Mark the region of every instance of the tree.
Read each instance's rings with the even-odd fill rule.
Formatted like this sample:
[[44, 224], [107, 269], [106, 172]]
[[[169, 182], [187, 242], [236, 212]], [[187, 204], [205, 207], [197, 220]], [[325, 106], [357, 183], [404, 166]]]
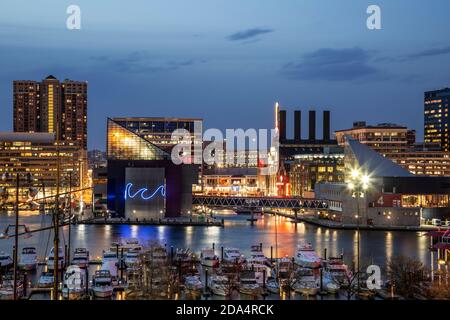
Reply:
[[401, 256], [391, 258], [387, 265], [387, 276], [391, 285], [395, 286], [396, 293], [407, 299], [414, 299], [416, 295], [422, 293], [424, 285], [427, 281], [426, 270], [422, 262], [412, 258]]

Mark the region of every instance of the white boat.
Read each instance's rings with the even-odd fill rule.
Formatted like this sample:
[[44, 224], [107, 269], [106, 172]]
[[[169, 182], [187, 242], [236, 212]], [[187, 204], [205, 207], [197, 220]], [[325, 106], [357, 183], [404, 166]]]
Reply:
[[118, 283], [118, 267], [117, 263], [113, 260], [106, 260], [102, 263], [101, 270], [103, 270], [108, 271], [111, 277], [111, 281], [113, 285], [117, 285]]
[[85, 248], [76, 248], [73, 255], [72, 262], [70, 262], [74, 265], [76, 265], [81, 268], [87, 268], [89, 264], [89, 251]]
[[303, 268], [298, 268], [292, 276], [291, 285], [292, 289], [297, 292], [307, 296], [312, 296], [317, 295], [320, 289], [320, 283], [318, 278], [314, 274], [313, 269]]
[[340, 285], [335, 282], [331, 281], [326, 283], [325, 282], [325, 287], [327, 292], [332, 294], [336, 294], [339, 290], [340, 289]]
[[203, 249], [201, 252], [200, 256], [201, 264], [204, 266], [212, 268], [216, 268], [218, 267], [220, 262], [219, 257], [215, 255], [215, 253], [213, 249]]
[[278, 282], [275, 278], [270, 277], [267, 281], [266, 283], [266, 287], [268, 291], [275, 294], [279, 294], [280, 290], [280, 286]]
[[112, 251], [103, 251], [102, 263], [108, 262], [112, 262], [116, 265], [120, 264], [119, 263], [119, 259], [117, 253]]
[[317, 255], [312, 246], [310, 243], [306, 243], [308, 244], [303, 244], [299, 245], [294, 260], [295, 258], [295, 263], [301, 267], [308, 268], [319, 268], [321, 265], [321, 258]]
[[273, 277], [278, 280], [280, 287], [284, 287], [288, 285], [294, 268], [292, 260], [287, 257], [282, 257], [284, 258], [279, 259], [276, 264], [274, 269], [272, 269], [272, 277]]
[[352, 274], [348, 267], [341, 258], [329, 258], [325, 263], [324, 272], [324, 276], [340, 284], [344, 285], [349, 284], [351, 277], [352, 279]]
[[213, 275], [209, 278], [209, 282], [208, 286], [212, 293], [219, 296], [225, 296], [228, 294], [229, 280], [227, 276], [221, 275]]
[[7, 254], [4, 252], [0, 252], [0, 267], [3, 269], [11, 267], [13, 265], [13, 261], [11, 257]]
[[[54, 263], [55, 265], [54, 256], [54, 249], [53, 246], [48, 257], [47, 258], [47, 269], [50, 270], [54, 270]], [[60, 247], [58, 251], [58, 269], [62, 269], [64, 265], [64, 256], [62, 248]]]
[[92, 290], [94, 294], [95, 297], [104, 298], [108, 298], [112, 297], [113, 292], [112, 279], [110, 272], [107, 270], [97, 270], [93, 278], [93, 285]]
[[258, 245], [256, 245], [251, 247], [250, 257], [247, 260], [247, 262], [257, 264], [262, 264], [270, 266], [271, 265], [269, 260], [264, 254], [262, 251], [260, 246]]
[[39, 278], [37, 286], [40, 288], [51, 288], [53, 285], [54, 281], [54, 276], [53, 272], [42, 272], [42, 273]]
[[167, 259], [167, 252], [165, 247], [161, 246], [156, 246], [152, 248], [150, 254], [150, 259], [151, 259], [153, 263], [159, 264], [163, 264], [166, 263]]
[[266, 281], [269, 276], [270, 278], [271, 270], [266, 264], [257, 263], [259, 262], [253, 263], [249, 261], [248, 261], [243, 265], [243, 270], [248, 270], [254, 272], [255, 278], [258, 284], [263, 285], [265, 280], [266, 278]]
[[64, 299], [74, 300], [79, 299], [84, 295], [85, 291], [85, 270], [80, 268], [78, 265], [70, 265], [66, 270], [64, 274], [62, 293]]
[[[0, 286], [0, 300], [12, 300], [14, 297], [14, 279], [12, 274], [7, 274], [3, 276], [2, 282]], [[21, 279], [18, 279], [17, 282], [17, 289], [16, 287], [17, 296], [20, 297], [23, 295], [23, 283]]]
[[137, 266], [139, 263], [140, 262], [139, 257], [139, 253], [134, 251], [130, 251], [125, 254], [124, 262], [127, 268], [131, 268]]
[[245, 261], [244, 257], [241, 253], [239, 249], [235, 248], [224, 248], [223, 259], [225, 262], [236, 263], [241, 263]]
[[185, 279], [185, 285], [186, 289], [193, 291], [201, 291], [204, 287], [198, 275], [193, 275], [191, 276], [186, 276]]
[[32, 271], [30, 270], [35, 270], [37, 266], [37, 259], [36, 248], [34, 247], [26, 247], [22, 249], [22, 252], [19, 258], [18, 267], [23, 270]]
[[251, 271], [243, 271], [240, 276], [239, 291], [240, 293], [253, 296], [255, 295], [259, 295], [260, 293], [261, 287], [258, 283], [255, 276], [255, 273]]
[[299, 280], [292, 285], [292, 289], [296, 292], [300, 293], [306, 296], [313, 296], [317, 295], [320, 289], [320, 285], [316, 278], [314, 277], [303, 277], [303, 278]]

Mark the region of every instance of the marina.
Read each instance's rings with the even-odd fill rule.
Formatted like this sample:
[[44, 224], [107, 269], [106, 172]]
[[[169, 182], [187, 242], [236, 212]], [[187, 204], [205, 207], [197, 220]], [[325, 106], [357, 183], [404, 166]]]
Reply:
[[[224, 222], [224, 227], [216, 226], [201, 227], [177, 225], [130, 225], [80, 224], [71, 226], [71, 242], [69, 247], [68, 225], [61, 229], [59, 255], [61, 270], [61, 283], [59, 295], [61, 299], [226, 299], [346, 299], [345, 282], [351, 278], [351, 270], [356, 260], [356, 230], [334, 230], [303, 223], [293, 223], [290, 218], [268, 214], [258, 215], [255, 223], [249, 223], [245, 215], [239, 215], [229, 210], [216, 211], [215, 218]], [[428, 233], [384, 231], [361, 231], [361, 265], [377, 264], [384, 269], [388, 260], [397, 255], [412, 254], [431, 270], [440, 268], [438, 252], [430, 250], [430, 237]], [[45, 230], [20, 239], [21, 277], [18, 288], [21, 296], [28, 299], [50, 299], [53, 294], [53, 265], [52, 230]], [[21, 216], [21, 223], [26, 223], [31, 230], [44, 227], [51, 221], [49, 216], [41, 215]], [[0, 239], [0, 250], [7, 264], [12, 239]], [[8, 272], [3, 272], [2, 299], [9, 298]], [[384, 299], [392, 297], [386, 292], [373, 293], [372, 299]], [[8, 225], [13, 217], [5, 214], [0, 217], [1, 225]], [[75, 282], [77, 290], [69, 290]]]

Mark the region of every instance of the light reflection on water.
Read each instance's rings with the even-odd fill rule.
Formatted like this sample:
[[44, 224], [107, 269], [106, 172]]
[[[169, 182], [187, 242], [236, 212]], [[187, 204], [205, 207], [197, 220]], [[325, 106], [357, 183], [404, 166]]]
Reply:
[[[156, 240], [168, 246], [181, 247], [190, 247], [193, 251], [198, 253], [202, 248], [211, 247], [215, 242], [216, 253], [220, 255], [220, 247], [239, 247], [244, 254], [249, 254], [251, 245], [262, 243], [265, 255], [270, 256], [270, 245], [275, 255], [275, 226], [277, 226], [278, 240], [278, 252], [280, 256], [288, 255], [293, 256], [298, 244], [302, 242], [311, 242], [321, 257], [326, 247], [328, 256], [339, 256], [343, 251], [347, 263], [351, 263], [352, 259], [356, 260], [357, 232], [350, 230], [333, 230], [301, 223], [296, 224], [291, 222], [288, 218], [278, 216], [275, 224], [275, 217], [267, 215], [259, 218], [255, 225], [251, 226], [246, 216], [228, 215], [220, 215], [218, 219], [225, 218], [225, 228], [213, 227], [151, 226], [106, 226], [80, 225], [72, 227], [72, 248], [79, 247], [88, 247], [92, 257], [102, 256], [102, 250], [108, 249], [112, 242], [125, 238], [138, 238], [143, 244]], [[401, 255], [417, 258], [429, 267], [432, 259], [428, 249], [429, 239], [415, 232], [373, 231], [361, 231], [361, 265], [372, 261], [376, 264], [384, 267], [387, 259]], [[29, 246], [34, 246], [38, 248], [38, 254], [41, 258], [47, 255], [52, 245], [52, 234], [49, 230], [44, 232], [36, 233], [30, 238], [26, 239], [20, 238], [20, 247]], [[31, 229], [50, 225], [51, 221], [50, 217], [34, 216], [28, 216], [21, 219]], [[12, 253], [13, 239], [1, 239], [0, 244], [0, 251]], [[0, 215], [0, 230], [13, 223], [14, 216]], [[67, 244], [69, 228], [65, 227], [61, 238], [62, 244]]]

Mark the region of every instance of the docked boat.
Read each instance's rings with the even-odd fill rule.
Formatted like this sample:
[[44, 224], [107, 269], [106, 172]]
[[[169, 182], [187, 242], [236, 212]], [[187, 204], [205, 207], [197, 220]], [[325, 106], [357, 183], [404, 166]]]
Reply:
[[239, 288], [239, 292], [243, 294], [252, 296], [259, 295], [261, 292], [261, 287], [258, 283], [255, 276], [255, 272], [249, 271], [245, 271], [241, 273], [240, 277]]
[[225, 262], [236, 263], [242, 263], [245, 261], [244, 257], [241, 253], [239, 249], [235, 248], [224, 248], [223, 255], [223, 259]]
[[[54, 270], [55, 261], [54, 260], [54, 249], [53, 246], [48, 257], [47, 258], [47, 269], [50, 270]], [[65, 259], [64, 260], [64, 255], [63, 251], [61, 247], [59, 247], [58, 252], [58, 268], [59, 270], [63, 268]]]
[[319, 268], [321, 265], [321, 258], [317, 255], [312, 246], [310, 243], [306, 243], [308, 244], [303, 244], [299, 245], [294, 259], [296, 264], [301, 267], [308, 268]]
[[219, 296], [225, 296], [228, 294], [229, 280], [227, 276], [221, 275], [214, 275], [209, 278], [209, 281], [208, 286], [212, 293]]
[[42, 272], [38, 280], [37, 286], [40, 288], [50, 288], [53, 286], [54, 280], [54, 276], [53, 272]]
[[267, 279], [266, 286], [267, 290], [271, 293], [278, 294], [280, 293], [280, 286], [276, 278], [271, 277]]
[[34, 247], [26, 247], [22, 249], [22, 252], [19, 258], [18, 267], [23, 270], [32, 271], [30, 270], [35, 270], [37, 266], [37, 259], [36, 248]]
[[13, 265], [13, 261], [10, 255], [9, 255], [4, 252], [0, 252], [0, 267], [1, 269], [5, 269], [9, 268]]
[[296, 292], [300, 293], [307, 296], [313, 296], [317, 295], [320, 289], [320, 283], [318, 279], [314, 274], [313, 269], [303, 268], [298, 268], [292, 276], [291, 285], [292, 289]]
[[255, 245], [251, 247], [251, 250], [249, 259], [247, 259], [247, 262], [257, 264], [262, 264], [270, 266], [271, 265], [270, 260], [266, 257], [262, 251], [261, 246], [257, 245]]
[[125, 257], [124, 262], [127, 268], [129, 268], [136, 267], [139, 263], [140, 262], [139, 257], [139, 253], [135, 251], [128, 251], [125, 255]]
[[119, 260], [118, 255], [116, 252], [112, 251], [103, 251], [102, 263], [109, 262], [113, 262], [116, 266], [119, 264]]
[[293, 272], [294, 268], [292, 260], [287, 257], [280, 258], [277, 262], [274, 269], [272, 269], [272, 275], [275, 279], [279, 279], [278, 280], [280, 287], [285, 287], [289, 285], [292, 272]]
[[270, 267], [264, 264], [258, 263], [252, 263], [248, 261], [244, 264], [242, 269], [254, 272], [255, 276], [255, 278], [258, 284], [263, 285], [265, 280], [270, 276]]
[[[12, 300], [14, 297], [14, 279], [13, 274], [9, 273], [3, 276], [2, 282], [0, 285], [0, 300]], [[23, 280], [18, 278], [17, 283], [17, 289], [16, 287], [17, 296], [20, 297], [23, 295]]]
[[219, 262], [220, 264], [219, 257], [215, 255], [215, 253], [213, 249], [204, 249], [201, 251], [200, 258], [201, 264], [204, 266], [212, 268], [216, 268], [219, 267]]
[[107, 270], [97, 270], [93, 278], [92, 290], [95, 297], [102, 298], [108, 298], [112, 297], [113, 292], [112, 279], [110, 272]]
[[74, 252], [74, 253], [71, 264], [76, 265], [81, 268], [87, 268], [89, 264], [89, 251], [85, 248], [76, 248]]
[[165, 247], [161, 246], [156, 246], [152, 248], [150, 252], [150, 259], [151, 259], [153, 263], [159, 264], [163, 264], [167, 262], [167, 252]]
[[342, 258], [329, 258], [324, 265], [324, 276], [342, 285], [349, 285], [352, 274], [347, 265], [344, 263]]
[[204, 287], [200, 279], [200, 276], [196, 275], [192, 275], [190, 276], [186, 276], [185, 279], [184, 283], [187, 290], [194, 291], [201, 291]]
[[74, 300], [79, 299], [84, 295], [85, 291], [85, 270], [80, 268], [78, 265], [70, 265], [66, 270], [64, 274], [62, 293], [64, 299]]

